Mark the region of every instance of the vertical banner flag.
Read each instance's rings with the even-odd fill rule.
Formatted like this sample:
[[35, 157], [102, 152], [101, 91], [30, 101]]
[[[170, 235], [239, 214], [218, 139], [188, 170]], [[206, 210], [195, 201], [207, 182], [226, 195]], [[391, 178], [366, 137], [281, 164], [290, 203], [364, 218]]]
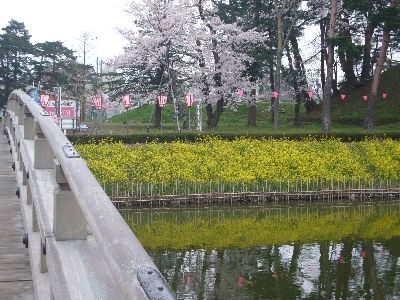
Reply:
[[201, 100], [200, 100], [198, 101], [197, 102], [196, 107], [197, 123], [197, 130], [202, 131], [202, 113], [201, 104]]
[[308, 91], [308, 97], [311, 99], [313, 96], [313, 92], [312, 91]]
[[383, 92], [382, 96], [384, 100], [385, 99], [386, 99], [388, 95], [387, 92]]
[[92, 100], [97, 110], [100, 110], [102, 107], [102, 97], [99, 95], [95, 95], [97, 96], [92, 97]]
[[240, 97], [243, 97], [244, 96], [244, 92], [243, 89], [240, 89], [238, 93]]
[[158, 96], [158, 101], [159, 107], [165, 107], [167, 102], [167, 96]]
[[276, 91], [275, 90], [273, 94], [275, 99], [276, 98], [279, 96], [279, 93]]
[[345, 100], [346, 98], [346, 94], [342, 94], [340, 95], [341, 99], [341, 100]]
[[46, 108], [48, 104], [49, 100], [49, 95], [43, 94], [41, 95], [40, 96], [40, 103], [42, 107], [42, 108]]
[[131, 106], [131, 95], [127, 94], [128, 95], [124, 95], [123, 98], [123, 104], [126, 110], [127, 109]]
[[367, 101], [368, 100], [368, 96], [366, 95], [363, 96], [364, 101]]
[[189, 94], [185, 96], [185, 101], [188, 107], [191, 107], [193, 104], [194, 100], [194, 96], [191, 94]]

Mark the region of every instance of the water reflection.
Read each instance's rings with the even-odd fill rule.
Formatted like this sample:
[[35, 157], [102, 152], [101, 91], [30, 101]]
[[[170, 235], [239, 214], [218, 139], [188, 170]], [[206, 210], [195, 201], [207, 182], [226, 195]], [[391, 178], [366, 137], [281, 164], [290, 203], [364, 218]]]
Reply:
[[[237, 229], [232, 225], [236, 219], [232, 217], [232, 210], [185, 212], [134, 212], [124, 215], [140, 238], [142, 229], [148, 236], [152, 227], [156, 234], [161, 226], [173, 240], [173, 233], [180, 234], [179, 225], [192, 221], [200, 232], [205, 225], [216, 236], [206, 243], [206, 247], [197, 247], [200, 242], [194, 230], [191, 235], [185, 236], [186, 246], [182, 248], [183, 243], [178, 241], [175, 250], [168, 241], [165, 248], [160, 247], [157, 238], [153, 240], [158, 246], [145, 245], [156, 264], [180, 299], [393, 299], [400, 298], [400, 233], [400, 213], [399, 204], [389, 204], [352, 206], [341, 206], [338, 215], [332, 207], [309, 208], [306, 214], [307, 220], [315, 220], [304, 223], [304, 215], [297, 210], [297, 215], [291, 211], [287, 212], [284, 207], [279, 213], [274, 207], [270, 212], [267, 208], [255, 210], [236, 210], [237, 222], [252, 219], [264, 220], [265, 215], [274, 220], [280, 220], [274, 228], [278, 232], [271, 233], [272, 240], [276, 242], [276, 236], [281, 230], [285, 238], [302, 237], [301, 230], [312, 236], [313, 241], [289, 240], [277, 243], [266, 240], [259, 244], [247, 248], [239, 241], [237, 247], [233, 247], [229, 235], [221, 242], [222, 237], [216, 233], [215, 226], [221, 229], [225, 235], [224, 223]], [[334, 234], [332, 239], [326, 238], [333, 230], [327, 225], [326, 232], [318, 228], [328, 220], [340, 234]], [[268, 223], [262, 222], [255, 223], [248, 221], [251, 226], [258, 224], [268, 226], [257, 230], [261, 234], [265, 230], [272, 230]], [[285, 224], [290, 222], [293, 230], [300, 233], [288, 236]], [[246, 237], [247, 227], [241, 234], [243, 240], [252, 241], [256, 239]], [[219, 247], [209, 247], [214, 241]], [[320, 235], [310, 234], [317, 229]], [[208, 217], [210, 222], [204, 222]], [[191, 240], [195, 241], [190, 247]]]

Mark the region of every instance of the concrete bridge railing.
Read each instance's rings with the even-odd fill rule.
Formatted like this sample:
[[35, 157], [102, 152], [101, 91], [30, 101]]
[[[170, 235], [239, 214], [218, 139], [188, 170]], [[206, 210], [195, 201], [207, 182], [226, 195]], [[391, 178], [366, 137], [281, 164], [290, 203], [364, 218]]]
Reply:
[[12, 153], [19, 188], [16, 192], [20, 198], [25, 230], [24, 242], [29, 252], [36, 299], [175, 299], [174, 295], [142, 246], [111, 202], [79, 155], [49, 115], [26, 94], [21, 91], [13, 91], [8, 100], [4, 133], [8, 135]]

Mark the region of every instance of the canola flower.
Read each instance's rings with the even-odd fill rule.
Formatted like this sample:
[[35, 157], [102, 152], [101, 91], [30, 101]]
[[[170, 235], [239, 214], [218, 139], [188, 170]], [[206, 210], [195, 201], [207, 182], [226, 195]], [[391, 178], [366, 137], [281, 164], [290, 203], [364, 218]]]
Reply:
[[208, 138], [192, 143], [177, 141], [170, 143], [153, 143], [127, 146], [121, 143], [109, 141], [103, 141], [97, 144], [75, 145], [78, 150], [99, 182], [106, 184], [118, 183], [122, 186], [128, 186], [134, 182], [156, 185], [173, 183], [179, 181], [187, 184], [217, 182], [225, 185], [234, 184], [253, 184], [265, 182], [272, 184], [280, 182], [294, 182], [298, 180], [313, 182], [320, 180], [326, 181], [351, 179], [360, 180], [400, 180], [400, 142], [388, 139], [380, 140], [374, 139], [358, 142], [344, 143], [337, 139], [318, 140], [311, 138], [298, 141], [266, 139], [260, 140], [241, 138], [232, 141], [228, 141], [216, 138]]

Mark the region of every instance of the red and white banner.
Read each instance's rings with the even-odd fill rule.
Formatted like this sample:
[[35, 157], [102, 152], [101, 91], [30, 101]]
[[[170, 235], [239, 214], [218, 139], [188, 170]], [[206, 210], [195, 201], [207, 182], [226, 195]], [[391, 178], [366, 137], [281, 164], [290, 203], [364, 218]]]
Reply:
[[167, 96], [158, 96], [158, 103], [160, 107], [165, 107], [167, 102]]
[[49, 100], [49, 95], [42, 94], [44, 95], [40, 95], [40, 100], [42, 108], [46, 108], [48, 104]]
[[185, 101], [188, 107], [191, 107], [193, 104], [194, 100], [194, 96], [191, 94], [189, 94], [185, 96]]
[[124, 95], [122, 99], [124, 107], [126, 108], [124, 109], [128, 109], [131, 105], [132, 100], [131, 95], [127, 95], [129, 94], [125, 95]]
[[244, 92], [241, 88], [238, 92], [239, 96], [242, 97], [244, 96]]
[[278, 98], [279, 94], [279, 93], [275, 91], [273, 92], [274, 98]]
[[93, 103], [96, 108], [96, 109], [100, 110], [102, 107], [102, 97], [99, 95], [97, 95], [93, 97], [92, 98]]
[[[62, 100], [60, 103], [60, 118], [63, 119], [69, 119], [76, 118], [76, 101], [72, 100]], [[50, 100], [44, 108], [49, 114], [51, 116], [56, 120], [56, 111], [55, 102], [54, 100]]]
[[313, 92], [312, 91], [308, 91], [308, 97], [311, 99], [313, 96]]
[[364, 101], [367, 101], [368, 100], [368, 96], [366, 95], [363, 96]]

